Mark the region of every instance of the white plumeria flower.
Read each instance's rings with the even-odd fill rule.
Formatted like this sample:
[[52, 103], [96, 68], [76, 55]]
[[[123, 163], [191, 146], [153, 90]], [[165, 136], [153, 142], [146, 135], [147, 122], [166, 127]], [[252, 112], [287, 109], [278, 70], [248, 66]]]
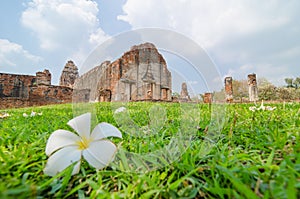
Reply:
[[7, 113], [3, 113], [5, 114], [0, 113], [0, 117], [1, 119], [11, 116]]
[[47, 142], [46, 149], [46, 155], [50, 156], [47, 162], [46, 166], [44, 170], [45, 174], [53, 176], [62, 171], [66, 168], [73, 163], [76, 163], [73, 170], [72, 175], [78, 173], [80, 168], [80, 161], [82, 157], [92, 166], [97, 169], [101, 169], [107, 166], [114, 157], [117, 150], [115, 144], [105, 138], [112, 136], [115, 137], [122, 138], [122, 134], [117, 128], [110, 124], [103, 122], [99, 124], [93, 129], [92, 133], [90, 133], [91, 127], [91, 113], [86, 113], [75, 118], [69, 121], [68, 124], [70, 126], [77, 132], [77, 134], [64, 130], [58, 130], [52, 133]]
[[263, 101], [262, 99], [261, 106], [257, 109], [260, 110], [266, 110], [266, 109], [263, 103]]
[[39, 113], [32, 111], [30, 115], [26, 114], [28, 113], [23, 113], [23, 117], [29, 117], [30, 116], [31, 117], [38, 116], [36, 115], [41, 116], [42, 114], [42, 112]]
[[36, 112], [32, 111], [30, 115], [32, 117], [36, 116]]
[[276, 107], [266, 106], [264, 106], [263, 101], [263, 99], [260, 106], [261, 107], [256, 108], [258, 107], [254, 106], [249, 107], [249, 111], [250, 110], [254, 112], [257, 110], [261, 110], [266, 111], [264, 110], [272, 111], [276, 109]]
[[258, 109], [254, 106], [250, 106], [252, 107], [249, 107], [249, 111], [250, 110], [254, 112]]
[[276, 107], [266, 106], [265, 109], [269, 111], [272, 111], [276, 109]]

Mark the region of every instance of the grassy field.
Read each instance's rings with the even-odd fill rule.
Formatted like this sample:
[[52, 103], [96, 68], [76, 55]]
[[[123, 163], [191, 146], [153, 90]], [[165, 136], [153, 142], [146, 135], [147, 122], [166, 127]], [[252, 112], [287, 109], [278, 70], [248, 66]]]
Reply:
[[[130, 103], [127, 108], [133, 121], [142, 129], [150, 123], [151, 118], [160, 117], [164, 121], [163, 125], [156, 122], [151, 130], [156, 130], [156, 134], [151, 133], [139, 137], [130, 135], [126, 128], [121, 129], [123, 134], [123, 139], [112, 139], [116, 144], [124, 150], [131, 153], [144, 154], [162, 150], [165, 146], [170, 146], [171, 139], [176, 136], [183, 140], [183, 144], [179, 148], [180, 152], [176, 151], [170, 156], [178, 156], [174, 161], [166, 162], [159, 167], [151, 169], [153, 162], [146, 165], [138, 172], [140, 162], [135, 162], [137, 165], [127, 164], [119, 160], [125, 157], [121, 155], [118, 162], [112, 164], [100, 171], [95, 170], [84, 161], [78, 174], [73, 176], [69, 175], [72, 167], [53, 177], [46, 176], [43, 171], [48, 158], [45, 153], [46, 142], [52, 132], [58, 129], [72, 130], [66, 123], [73, 118], [73, 109], [71, 104], [19, 109], [6, 110], [11, 116], [0, 120], [0, 198], [252, 198], [285, 198], [292, 199], [300, 198], [300, 103], [276, 104], [277, 109], [273, 111], [259, 111], [253, 112], [249, 110], [250, 104], [231, 104], [223, 107], [225, 112], [218, 118], [211, 122], [212, 108], [205, 104], [193, 105], [193, 109], [176, 104], [166, 103], [159, 103], [166, 111], [153, 110], [149, 116], [148, 111], [157, 104], [151, 103]], [[107, 103], [95, 104], [98, 122], [108, 122], [116, 126], [118, 125], [111, 109], [111, 104]], [[204, 140], [213, 133], [217, 136], [211, 150], [205, 151]], [[42, 116], [28, 117], [23, 117], [23, 113], [30, 114], [31, 111], [42, 112]], [[195, 120], [189, 124], [191, 118], [181, 113], [180, 109], [189, 110]], [[225, 122], [218, 126], [217, 122]]]

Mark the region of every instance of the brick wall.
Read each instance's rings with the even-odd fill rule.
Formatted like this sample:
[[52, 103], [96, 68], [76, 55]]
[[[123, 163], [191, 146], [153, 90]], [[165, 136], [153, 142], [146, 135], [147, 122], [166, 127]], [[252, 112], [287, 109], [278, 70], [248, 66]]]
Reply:
[[64, 103], [68, 103], [72, 102], [72, 97], [73, 89], [68, 87], [50, 85], [51, 81], [51, 76], [50, 71], [46, 70], [43, 72], [37, 72], [37, 76], [25, 75], [12, 74], [0, 73], [0, 109], [17, 108], [31, 106], [37, 106], [51, 104]]

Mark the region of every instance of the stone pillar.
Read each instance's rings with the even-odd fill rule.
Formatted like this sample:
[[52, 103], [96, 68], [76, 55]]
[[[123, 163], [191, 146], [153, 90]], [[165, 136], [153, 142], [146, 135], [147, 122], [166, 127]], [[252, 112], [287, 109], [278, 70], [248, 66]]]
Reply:
[[180, 96], [180, 101], [191, 101], [190, 97], [188, 92], [187, 85], [184, 81], [182, 84]]
[[226, 101], [228, 102], [232, 102], [233, 100], [233, 92], [232, 81], [232, 77], [225, 77], [225, 89]]
[[252, 73], [254, 74], [249, 74], [248, 77], [249, 93], [249, 100], [250, 102], [254, 102], [258, 100], [258, 91], [256, 78], [256, 74]]
[[203, 102], [206, 103], [210, 103], [208, 104], [212, 103], [212, 93], [204, 93], [203, 98]]

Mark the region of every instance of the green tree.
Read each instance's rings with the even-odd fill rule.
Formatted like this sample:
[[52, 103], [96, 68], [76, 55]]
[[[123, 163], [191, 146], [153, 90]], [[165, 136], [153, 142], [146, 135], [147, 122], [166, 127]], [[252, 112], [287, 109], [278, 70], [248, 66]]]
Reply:
[[297, 89], [300, 87], [300, 77], [298, 77], [294, 79], [293, 82], [294, 87]]
[[260, 99], [267, 100], [274, 100], [278, 99], [276, 93], [277, 91], [275, 86], [265, 78], [260, 78], [258, 81], [258, 87], [259, 93], [258, 91], [259, 97]]
[[293, 87], [293, 78], [285, 78], [285, 81], [287, 85], [287, 88], [289, 88]]
[[232, 82], [233, 92], [233, 96], [235, 100], [242, 100], [243, 98], [247, 98], [249, 94], [249, 91], [248, 84], [247, 80], [233, 80]]

